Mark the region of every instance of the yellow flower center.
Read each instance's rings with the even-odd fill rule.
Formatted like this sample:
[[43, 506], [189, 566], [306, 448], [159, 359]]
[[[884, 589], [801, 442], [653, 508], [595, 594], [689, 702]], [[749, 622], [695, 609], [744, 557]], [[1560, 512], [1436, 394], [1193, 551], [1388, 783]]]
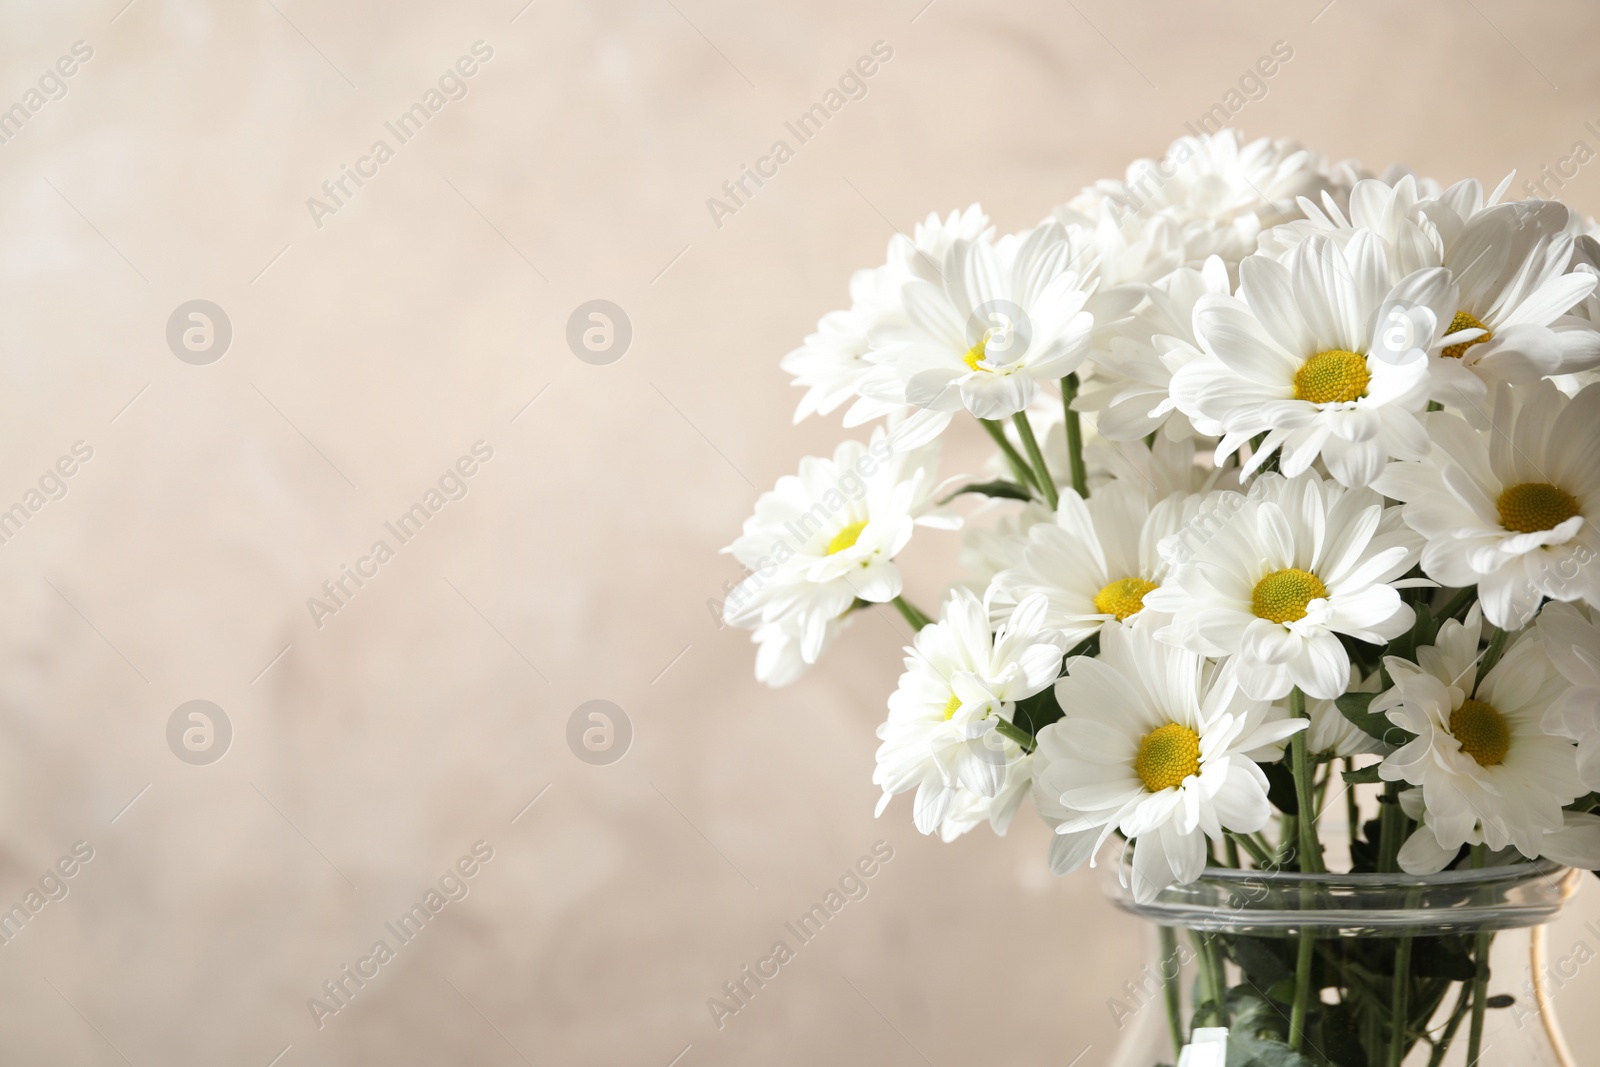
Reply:
[[1111, 615], [1119, 622], [1142, 610], [1144, 596], [1159, 587], [1157, 583], [1150, 582], [1138, 577], [1128, 577], [1113, 581], [1102, 588], [1095, 596], [1093, 602], [1098, 613]]
[[961, 701], [959, 697], [952, 693], [944, 709], [943, 717], [945, 721], [950, 721], [961, 705]]
[[826, 554], [831, 555], [850, 548], [854, 546], [864, 528], [869, 524], [865, 520], [852, 523], [839, 530], [829, 541], [826, 548]]
[[1506, 529], [1519, 533], [1531, 533], [1549, 530], [1579, 513], [1579, 504], [1575, 497], [1559, 487], [1549, 483], [1520, 483], [1503, 491], [1498, 498], [1497, 507], [1502, 524]]
[[972, 371], [989, 370], [979, 365], [986, 355], [987, 333], [978, 343], [971, 347], [963, 357], [963, 361]]
[[1200, 749], [1199, 736], [1194, 730], [1174, 722], [1158, 728], [1142, 738], [1135, 761], [1135, 770], [1146, 788], [1152, 793], [1180, 785], [1188, 777], [1200, 773], [1199, 753]]
[[1485, 331], [1482, 335], [1472, 340], [1447, 346], [1442, 349], [1441, 355], [1447, 358], [1462, 358], [1469, 347], [1489, 341], [1493, 335], [1488, 330], [1486, 324], [1468, 311], [1459, 310], [1455, 313], [1446, 334], [1468, 329], [1481, 329]]
[[1510, 728], [1504, 716], [1488, 702], [1470, 698], [1451, 714], [1449, 722], [1450, 733], [1459, 741], [1461, 750], [1471, 756], [1480, 766], [1488, 767], [1500, 765], [1507, 755], [1511, 741]]
[[1294, 378], [1295, 398], [1315, 404], [1353, 401], [1365, 396], [1371, 377], [1365, 356], [1347, 350], [1329, 350], [1313, 354], [1296, 372]]
[[1280, 624], [1300, 620], [1306, 615], [1309, 603], [1313, 600], [1327, 597], [1328, 591], [1320, 579], [1310, 572], [1297, 568], [1289, 568], [1270, 573], [1258, 581], [1252, 592], [1252, 611], [1258, 617]]

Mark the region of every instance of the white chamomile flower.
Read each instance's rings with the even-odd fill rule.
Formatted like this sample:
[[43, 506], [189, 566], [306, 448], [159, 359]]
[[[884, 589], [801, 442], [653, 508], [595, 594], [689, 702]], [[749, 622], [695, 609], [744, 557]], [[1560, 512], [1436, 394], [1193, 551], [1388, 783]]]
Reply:
[[1374, 699], [1369, 708], [1416, 737], [1385, 758], [1378, 770], [1384, 781], [1403, 781], [1420, 788], [1427, 816], [1424, 840], [1402, 851], [1402, 864], [1423, 865], [1424, 859], [1446, 853], [1452, 858], [1463, 844], [1481, 842], [1496, 851], [1512, 846], [1530, 859], [1544, 853], [1544, 835], [1564, 828], [1563, 807], [1585, 791], [1578, 779], [1574, 745], [1569, 740], [1546, 733], [1542, 726], [1546, 713], [1569, 684], [1553, 667], [1541, 641], [1530, 634], [1514, 641], [1497, 664], [1475, 686], [1481, 619], [1475, 610], [1464, 623], [1445, 622], [1432, 655], [1419, 657], [1420, 665], [1392, 656], [1384, 660], [1394, 686]]
[[1270, 472], [1258, 477], [1247, 494], [1223, 493], [1210, 500], [1168, 550], [1176, 561], [1164, 585], [1144, 597], [1147, 609], [1173, 614], [1172, 622], [1161, 631], [1162, 638], [1207, 656], [1236, 656], [1241, 687], [1254, 698], [1277, 700], [1297, 686], [1312, 698], [1333, 699], [1345, 691], [1351, 665], [1339, 634], [1379, 645], [1404, 633], [1414, 624], [1414, 611], [1401, 600], [1397, 588], [1414, 582], [1399, 578], [1416, 563], [1421, 539], [1402, 523], [1398, 508], [1384, 508], [1381, 495], [1369, 489], [1346, 489], [1311, 472], [1292, 479]]
[[1166, 569], [1158, 548], [1161, 540], [1179, 531], [1198, 505], [1198, 498], [1176, 493], [1153, 505], [1142, 485], [1115, 481], [1099, 489], [1086, 501], [1071, 489], [1064, 490], [1053, 522], [1034, 524], [1017, 565], [996, 575], [985, 598], [992, 618], [1003, 618], [1021, 601], [1041, 595], [1048, 605], [1044, 623], [1061, 634], [1070, 648], [1097, 632], [1108, 623], [1144, 617], [1145, 597], [1159, 586]]
[[993, 233], [987, 218], [976, 203], [961, 212], [953, 212], [942, 221], [936, 213], [917, 225], [910, 239], [898, 233], [890, 240], [886, 264], [854, 273], [850, 282], [852, 308], [823, 315], [816, 331], [780, 362], [783, 369], [795, 377], [795, 384], [808, 390], [796, 410], [795, 423], [813, 414], [829, 414], [847, 400], [855, 400], [843, 422], [850, 427], [900, 410], [905, 404], [860, 395], [861, 382], [875, 367], [866, 358], [874, 332], [905, 321], [900, 289], [914, 278], [935, 281], [947, 250], [958, 241], [972, 241]]
[[1173, 403], [1169, 392], [1174, 371], [1201, 355], [1193, 330], [1194, 308], [1204, 295], [1229, 296], [1232, 292], [1227, 267], [1218, 256], [1207, 259], [1201, 269], [1179, 268], [1147, 290], [1149, 304], [1109, 336], [1093, 355], [1097, 371], [1093, 388], [1085, 390], [1073, 406], [1078, 410], [1096, 413], [1096, 425], [1102, 436], [1115, 441], [1141, 440], [1158, 431], [1168, 437], [1187, 438], [1194, 432], [1189, 420]]
[[971, 592], [957, 587], [946, 600], [939, 621], [922, 628], [905, 660], [906, 669], [889, 701], [889, 717], [876, 731], [881, 739], [873, 781], [885, 790], [876, 810], [880, 816], [893, 795], [917, 788], [913, 811], [915, 825], [923, 833], [933, 833], [950, 814], [960, 788], [987, 799], [1005, 794], [1008, 779], [1018, 786], [1001, 809], [990, 808], [990, 817], [1007, 819], [1026, 791], [1026, 782], [1016, 783], [1014, 769], [1024, 755], [1019, 744], [995, 730], [1000, 720], [1010, 721], [1017, 701], [1040, 692], [1059, 675], [1065, 648], [1060, 636], [1043, 628], [1044, 602], [1039, 597], [1022, 604], [998, 630], [992, 630], [982, 604]]
[[[1567, 866], [1590, 871], [1600, 865], [1600, 815], [1563, 810], [1561, 827], [1543, 833], [1539, 840], [1539, 857]], [[1429, 826], [1423, 790], [1412, 788], [1399, 793], [1400, 807], [1407, 816], [1419, 824], [1402, 845], [1397, 857], [1400, 868], [1408, 874], [1427, 875], [1443, 870], [1459, 857], [1461, 847], [1445, 848]], [[1487, 857], [1486, 867], [1523, 861], [1525, 857], [1512, 847]], [[1471, 846], [1485, 844], [1485, 835], [1481, 827], [1476, 827], [1467, 833], [1464, 845]]]
[[[1306, 712], [1311, 724], [1307, 732], [1307, 749], [1313, 756], [1332, 757], [1353, 757], [1358, 755], [1382, 753], [1387, 749], [1380, 741], [1363, 730], [1345, 716], [1334, 700], [1312, 699], [1306, 702]], [[1381, 684], [1381, 675], [1376, 672], [1364, 679], [1353, 664], [1346, 693], [1377, 692]]]
[[1069, 814], [1056, 828], [1071, 844], [1051, 859], [1059, 874], [1092, 857], [1106, 837], [1118, 830], [1132, 842], [1132, 887], [1137, 901], [1148, 901], [1169, 884], [1194, 881], [1206, 863], [1205, 837], [1220, 841], [1224, 829], [1247, 833], [1263, 828], [1271, 815], [1267, 780], [1255, 760], [1281, 758], [1283, 740], [1305, 726], [1304, 720], [1288, 720], [1268, 702], [1248, 699], [1237, 687], [1232, 664], [1208, 665], [1201, 656], [1156, 640], [1148, 628], [1112, 624], [1102, 631], [1099, 657], [1075, 656], [1055, 690], [1066, 717], [1040, 730], [1037, 751], [1039, 790], [1054, 796]]
[[1108, 481], [1124, 481], [1144, 487], [1153, 499], [1162, 499], [1174, 493], [1202, 494], [1221, 489], [1238, 489], [1240, 472], [1237, 467], [1218, 468], [1211, 461], [1211, 445], [1201, 449], [1204, 440], [1158, 436], [1151, 445], [1129, 441], [1105, 442], [1085, 446], [1090, 485], [1096, 489]]
[[[1291, 477], [1307, 469], [1319, 456], [1342, 485], [1367, 486], [1390, 457], [1421, 459], [1429, 446], [1416, 415], [1426, 407], [1430, 379], [1425, 353], [1441, 339], [1438, 321], [1450, 299], [1450, 276], [1440, 268], [1417, 273], [1393, 285], [1377, 238], [1363, 230], [1343, 246], [1323, 237], [1310, 238], [1290, 251], [1282, 263], [1265, 256], [1250, 256], [1241, 265], [1240, 296], [1205, 295], [1195, 309], [1194, 330], [1204, 354], [1176, 369], [1171, 382], [1172, 401], [1203, 433], [1219, 435], [1218, 464], [1257, 435], [1267, 435], [1246, 466], [1247, 474], [1280, 449], [1280, 468]], [[1418, 309], [1406, 322], [1408, 335], [1399, 351], [1392, 351], [1393, 307]]]
[[979, 419], [1002, 419], [1021, 411], [1037, 396], [1039, 380], [1053, 382], [1076, 370], [1088, 354], [1095, 320], [1086, 307], [1091, 280], [1071, 263], [1073, 248], [1062, 225], [1051, 222], [1020, 235], [955, 242], [943, 260], [941, 281], [912, 280], [902, 291], [908, 325], [884, 330], [872, 357], [882, 367], [861, 386], [870, 395], [889, 400], [900, 399], [922, 409], [895, 430], [896, 448], [911, 448], [936, 437], [963, 407]]
[[[981, 597], [996, 574], [1020, 564], [1028, 541], [1029, 530], [1037, 524], [1053, 522], [1053, 513], [1039, 501], [1027, 501], [1019, 508], [1007, 508], [993, 524], [981, 525], [974, 520], [978, 513], [973, 514], [962, 530], [962, 545], [957, 561], [969, 577], [963, 583]], [[990, 500], [981, 511], [986, 512], [1001, 511], [1010, 501]]]
[[1474, 415], [1497, 381], [1519, 382], [1591, 368], [1600, 362], [1600, 337], [1589, 323], [1569, 319], [1569, 312], [1591, 295], [1596, 281], [1593, 273], [1570, 272], [1576, 235], [1570, 231], [1571, 212], [1555, 201], [1498, 202], [1512, 181], [1509, 175], [1487, 199], [1477, 180], [1465, 180], [1436, 195], [1424, 196], [1409, 176], [1393, 184], [1370, 179], [1357, 183], [1351, 193], [1348, 220], [1329, 202], [1326, 214], [1308, 202], [1302, 205], [1308, 217], [1263, 234], [1262, 252], [1280, 257], [1306, 237], [1321, 234], [1343, 244], [1362, 231], [1378, 235], [1395, 278], [1429, 267], [1446, 267], [1456, 285], [1454, 305], [1441, 320], [1447, 343], [1431, 356], [1432, 397]]
[[774, 686], [796, 675], [795, 654], [804, 665], [814, 663], [856, 601], [888, 602], [900, 594], [903, 582], [893, 557], [908, 543], [917, 524], [953, 528], [959, 520], [933, 509], [936, 447], [896, 454], [880, 430], [868, 446], [856, 441], [841, 442], [832, 458], [805, 457], [797, 475], [781, 477], [773, 491], [762, 494], [740, 537], [728, 549], [751, 573], [729, 594], [723, 609], [728, 624], [755, 629], [762, 649], [757, 675]]
[[1292, 141], [1261, 138], [1247, 143], [1238, 130], [1226, 129], [1212, 135], [1178, 138], [1161, 160], [1141, 159], [1129, 166], [1124, 180], [1100, 180], [1067, 205], [1082, 215], [1093, 215], [1107, 201], [1121, 210], [1176, 225], [1184, 251], [1183, 265], [1197, 266], [1214, 254], [1233, 265], [1252, 251], [1263, 227], [1298, 215], [1297, 199], [1317, 194], [1332, 183], [1322, 158]]
[[1537, 630], [1554, 665], [1571, 687], [1554, 701], [1543, 723], [1544, 730], [1574, 740], [1577, 744], [1578, 773], [1583, 786], [1590, 791], [1600, 791], [1600, 629], [1587, 614], [1571, 604], [1557, 602], [1546, 605], [1538, 616]]
[[1549, 382], [1520, 386], [1497, 386], [1490, 430], [1480, 432], [1452, 413], [1430, 413], [1424, 420], [1434, 448], [1423, 462], [1390, 464], [1373, 487], [1387, 496], [1404, 502], [1405, 521], [1428, 540], [1420, 559], [1427, 576], [1452, 588], [1477, 585], [1486, 618], [1496, 626], [1517, 629], [1533, 618], [1541, 599], [1600, 601], [1600, 531], [1594, 519], [1600, 516], [1600, 386], [1589, 386], [1570, 399]]

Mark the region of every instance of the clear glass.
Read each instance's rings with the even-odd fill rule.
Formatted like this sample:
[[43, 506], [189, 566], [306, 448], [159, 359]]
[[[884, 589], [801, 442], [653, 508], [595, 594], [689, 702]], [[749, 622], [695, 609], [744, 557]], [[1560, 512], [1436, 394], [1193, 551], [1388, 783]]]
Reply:
[[[1268, 1042], [1267, 1062], [1327, 1067], [1466, 1067], [1476, 1046], [1478, 1067], [1575, 1067], [1549, 1003], [1542, 928], [1576, 891], [1582, 872], [1542, 862], [1440, 872], [1433, 876], [1280, 872], [1211, 868], [1190, 885], [1169, 887], [1148, 903], [1135, 902], [1112, 863], [1104, 884], [1115, 904], [1151, 922], [1151, 960], [1142, 977], [1108, 1005], [1124, 1033], [1113, 1067], [1148, 1067], [1176, 1062], [1173, 1044], [1196, 1026], [1229, 1024], [1231, 1033]], [[1288, 1041], [1299, 973], [1311, 974], [1310, 993], [1299, 1009], [1303, 1035], [1297, 1060], [1272, 1043]], [[1487, 975], [1479, 975], [1478, 960], [1488, 961]]]

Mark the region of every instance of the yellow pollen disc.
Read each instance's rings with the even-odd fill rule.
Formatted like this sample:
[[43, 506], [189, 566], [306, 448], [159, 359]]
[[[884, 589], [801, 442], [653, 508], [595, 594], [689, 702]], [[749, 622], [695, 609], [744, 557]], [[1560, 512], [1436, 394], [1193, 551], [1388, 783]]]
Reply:
[[1270, 573], [1257, 582], [1252, 593], [1252, 611], [1258, 617], [1277, 623], [1284, 623], [1301, 620], [1306, 614], [1308, 604], [1313, 600], [1329, 596], [1326, 587], [1316, 575], [1298, 568], [1289, 568]]
[[952, 694], [945, 706], [943, 718], [947, 721], [951, 720], [961, 705], [961, 700], [957, 695]]
[[986, 349], [987, 335], [964, 354], [963, 361], [972, 371], [988, 370], [979, 365], [986, 355]]
[[1531, 533], [1549, 530], [1579, 513], [1579, 504], [1575, 497], [1559, 487], [1549, 483], [1521, 483], [1504, 490], [1498, 498], [1497, 507], [1502, 524], [1508, 530], [1520, 533]]
[[1441, 355], [1447, 358], [1462, 358], [1470, 346], [1488, 342], [1494, 336], [1488, 330], [1486, 324], [1469, 312], [1459, 310], [1455, 313], [1446, 334], [1468, 329], [1482, 329], [1486, 332], [1472, 340], [1447, 346], [1442, 349]]
[[1146, 788], [1152, 793], [1180, 785], [1187, 777], [1200, 774], [1199, 752], [1200, 748], [1199, 736], [1194, 730], [1177, 723], [1170, 723], [1151, 732], [1142, 739], [1135, 761], [1135, 770]]
[[1471, 756], [1480, 766], [1488, 767], [1502, 764], [1512, 743], [1509, 726], [1503, 715], [1489, 703], [1469, 698], [1451, 714], [1449, 722], [1450, 733], [1459, 741], [1461, 750]]
[[1120, 622], [1142, 610], [1144, 596], [1159, 587], [1157, 583], [1150, 582], [1138, 577], [1127, 577], [1109, 583], [1096, 594], [1093, 603], [1098, 612], [1112, 616]]
[[1327, 350], [1311, 356], [1296, 372], [1294, 378], [1295, 398], [1316, 404], [1353, 401], [1365, 396], [1371, 377], [1365, 356], [1357, 353], [1343, 350]]
[[854, 546], [863, 530], [868, 525], [867, 521], [863, 520], [844, 527], [831, 538], [826, 547], [826, 554], [831, 555]]

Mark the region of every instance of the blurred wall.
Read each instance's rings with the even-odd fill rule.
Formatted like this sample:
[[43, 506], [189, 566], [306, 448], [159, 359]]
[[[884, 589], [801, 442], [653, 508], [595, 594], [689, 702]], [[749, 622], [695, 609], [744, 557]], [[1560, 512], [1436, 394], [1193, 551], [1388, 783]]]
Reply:
[[[392, 0], [69, 0], [0, 9], [0, 108], [24, 105], [0, 144], [0, 508], [22, 502], [28, 518], [0, 547], [0, 907], [25, 900], [65, 856], [50, 899], [0, 951], [0, 1046], [14, 1063], [131, 1064], [1105, 1064], [1118, 1037], [1106, 1000], [1143, 965], [1140, 926], [1103, 903], [1093, 875], [1050, 879], [1044, 829], [1026, 813], [1006, 840], [981, 830], [950, 847], [917, 836], [904, 798], [874, 821], [873, 738], [907, 635], [892, 615], [868, 615], [803, 682], [775, 693], [754, 684], [746, 634], [719, 629], [705, 606], [737, 569], [721, 555], [760, 490], [843, 435], [831, 420], [789, 425], [796, 394], [776, 365], [898, 229], [980, 198], [1003, 230], [1028, 225], [1085, 183], [1163, 149], [1280, 41], [1294, 53], [1234, 122], [1381, 167], [1399, 159], [1443, 180], [1535, 173], [1596, 139], [1600, 11], [1575, 2], [1013, 3], [943, 0], [742, 4], [719, 0]], [[719, 1030], [705, 1004], [882, 840], [870, 887]], [[880, 40], [893, 52], [853, 100], [736, 213], [714, 218], [705, 204]], [[566, 340], [574, 309], [601, 298], [624, 310], [632, 338], [614, 363], [582, 362]], [[573, 709], [598, 698], [622, 708], [632, 735], [619, 762], [588, 764], [568, 741]], [[909, 552], [910, 588], [926, 604], [952, 576], [953, 542], [931, 533]], [[1594, 1047], [1597, 978], [1586, 970], [1559, 993], [1576, 1048]], [[1569, 167], [1561, 195], [1579, 205], [1600, 203], [1600, 170]], [[432, 890], [441, 906], [410, 941], [385, 931]], [[1562, 955], [1600, 908], [1590, 886], [1552, 945]], [[947, 450], [947, 470], [974, 469], [984, 454], [974, 434]], [[318, 1018], [306, 1001], [342, 979], [348, 1005]], [[386, 528], [421, 502], [430, 519], [403, 538]]]

